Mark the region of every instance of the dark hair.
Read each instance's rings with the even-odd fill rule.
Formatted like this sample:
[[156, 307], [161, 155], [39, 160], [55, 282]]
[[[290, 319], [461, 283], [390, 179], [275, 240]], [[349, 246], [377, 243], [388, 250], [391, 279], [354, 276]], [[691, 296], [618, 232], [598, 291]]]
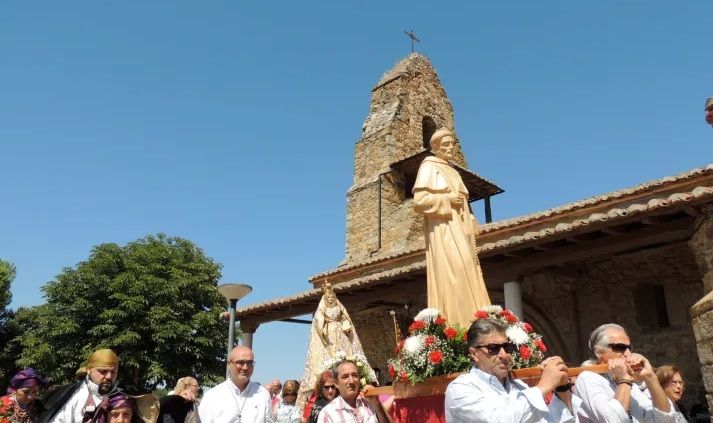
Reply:
[[[335, 380], [331, 370], [322, 372], [316, 383], [314, 388], [314, 392], [319, 400], [324, 398], [323, 392], [323, 388], [325, 384], [328, 380]], [[338, 395], [338, 390], [337, 393]]]
[[338, 378], [338, 370], [339, 366], [345, 363], [350, 363], [354, 365], [357, 369], [358, 371], [358, 366], [354, 361], [345, 359], [339, 361], [333, 365], [331, 370], [332, 372], [333, 377], [337, 382]]
[[474, 347], [479, 344], [480, 337], [494, 333], [505, 333], [508, 326], [504, 323], [498, 320], [492, 319], [478, 319], [472, 323], [467, 332], [468, 347]]

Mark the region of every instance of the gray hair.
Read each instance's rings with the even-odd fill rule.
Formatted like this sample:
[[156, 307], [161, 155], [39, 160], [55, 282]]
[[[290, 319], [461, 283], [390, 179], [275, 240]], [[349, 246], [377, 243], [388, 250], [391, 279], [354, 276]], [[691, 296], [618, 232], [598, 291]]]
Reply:
[[478, 319], [473, 322], [467, 331], [468, 347], [476, 347], [481, 337], [487, 335], [494, 333], [502, 333], [504, 334], [508, 326], [504, 323], [498, 320], [492, 319]]
[[450, 130], [444, 129], [439, 129], [434, 132], [430, 139], [429, 144], [433, 153], [439, 148], [442, 139], [447, 136], [451, 136], [455, 141], [455, 135]]
[[350, 363], [354, 365], [357, 369], [358, 371], [358, 366], [355, 362], [351, 360], [343, 359], [334, 364], [331, 369], [332, 374], [335, 381], [339, 380], [338, 377], [338, 370], [339, 366], [345, 363]]
[[605, 346], [609, 343], [608, 334], [609, 330], [618, 330], [626, 333], [626, 330], [621, 326], [617, 324], [613, 323], [608, 323], [600, 326], [595, 329], [591, 333], [588, 346], [594, 358], [598, 358], [597, 352], [599, 348]]

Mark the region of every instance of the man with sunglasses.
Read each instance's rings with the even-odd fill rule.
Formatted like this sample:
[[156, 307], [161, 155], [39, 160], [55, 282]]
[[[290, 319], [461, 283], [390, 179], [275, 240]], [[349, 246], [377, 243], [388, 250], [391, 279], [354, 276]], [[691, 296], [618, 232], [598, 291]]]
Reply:
[[467, 333], [469, 358], [474, 362], [471, 371], [460, 376], [447, 386], [445, 401], [445, 415], [447, 423], [494, 422], [546, 422], [550, 411], [544, 399], [558, 386], [567, 382], [567, 368], [560, 357], [551, 357], [542, 362], [543, 374], [537, 386], [531, 388], [521, 381], [509, 378], [512, 365], [511, 353], [517, 348], [508, 339], [505, 332], [507, 326], [499, 321], [490, 319], [479, 319], [472, 323]]
[[199, 415], [201, 423], [273, 423], [270, 393], [259, 383], [250, 381], [255, 365], [254, 355], [251, 349], [245, 346], [238, 346], [232, 350], [228, 360], [229, 379], [206, 392], [199, 406]]
[[579, 421], [635, 423], [640, 422], [652, 422], [663, 423], [675, 421], [675, 410], [671, 405], [650, 363], [644, 356], [632, 352], [631, 342], [624, 328], [614, 323], [608, 323], [598, 327], [590, 334], [589, 347], [598, 364], [607, 364], [610, 372], [603, 376], [592, 372], [586, 371], [579, 375], [575, 383], [577, 394], [582, 398], [582, 409], [586, 417]]

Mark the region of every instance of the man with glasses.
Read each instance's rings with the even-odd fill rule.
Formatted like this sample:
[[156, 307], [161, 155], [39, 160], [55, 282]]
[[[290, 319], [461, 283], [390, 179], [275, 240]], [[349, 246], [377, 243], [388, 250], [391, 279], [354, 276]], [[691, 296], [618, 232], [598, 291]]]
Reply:
[[521, 381], [509, 378], [512, 365], [511, 353], [515, 351], [516, 346], [509, 341], [505, 332], [507, 326], [502, 322], [491, 319], [479, 319], [472, 323], [467, 333], [468, 345], [468, 354], [474, 365], [469, 372], [460, 376], [448, 385], [445, 397], [445, 415], [447, 423], [486, 422], [546, 422], [550, 411], [544, 399], [558, 386], [567, 382], [567, 368], [560, 357], [551, 357], [542, 362], [542, 376], [537, 386], [531, 388]]
[[251, 382], [250, 378], [253, 373], [255, 363], [253, 351], [245, 346], [238, 346], [232, 350], [228, 360], [229, 374], [229, 379], [206, 392], [199, 406], [199, 415], [202, 423], [273, 423], [270, 394], [263, 386], [256, 382]]
[[644, 356], [632, 352], [632, 345], [624, 328], [614, 323], [608, 323], [598, 327], [590, 334], [589, 347], [598, 364], [607, 364], [610, 372], [604, 376], [588, 371], [581, 373], [575, 383], [577, 394], [582, 398], [582, 411], [587, 416], [579, 421], [635, 423], [640, 422], [655, 422], [662, 423], [675, 421], [675, 413], [650, 363]]

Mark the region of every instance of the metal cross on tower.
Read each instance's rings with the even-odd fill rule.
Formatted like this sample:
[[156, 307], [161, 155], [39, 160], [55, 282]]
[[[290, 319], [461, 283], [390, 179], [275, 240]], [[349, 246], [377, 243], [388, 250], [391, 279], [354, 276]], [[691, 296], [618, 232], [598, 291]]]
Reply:
[[414, 41], [419, 42], [420, 44], [420, 40], [416, 38], [416, 37], [413, 30], [409, 31], [411, 32], [405, 31], [403, 32], [410, 38], [411, 42], [411, 51], [413, 54], [414, 50]]

